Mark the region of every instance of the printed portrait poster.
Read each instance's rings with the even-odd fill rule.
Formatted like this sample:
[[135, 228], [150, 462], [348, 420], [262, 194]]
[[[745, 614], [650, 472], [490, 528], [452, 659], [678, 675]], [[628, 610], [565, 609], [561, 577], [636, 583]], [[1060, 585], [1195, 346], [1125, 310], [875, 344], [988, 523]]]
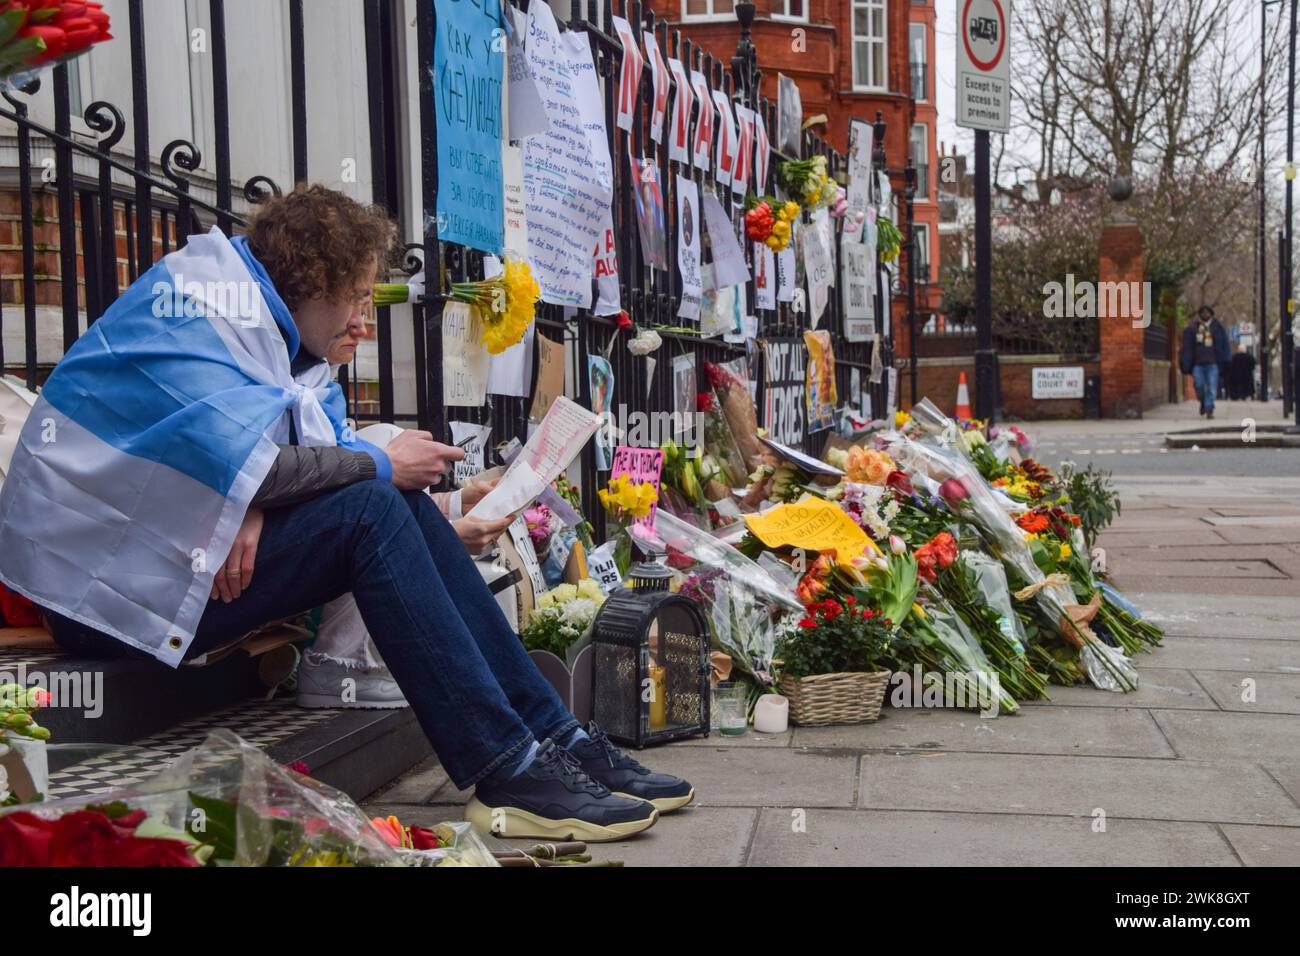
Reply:
[[696, 359], [695, 352], [673, 356], [672, 364], [674, 407], [674, 433], [679, 434], [686, 431], [690, 428], [697, 405], [696, 368]]
[[669, 160], [690, 163], [690, 130], [691, 114], [694, 96], [689, 75], [684, 65], [679, 59], [671, 58], [667, 61], [675, 85], [673, 113], [670, 126], [669, 147]]
[[710, 150], [712, 143], [714, 112], [711, 94], [707, 80], [701, 72], [692, 70], [691, 75], [692, 85], [699, 110], [692, 150], [694, 165], [706, 173], [710, 172]]
[[621, 297], [618, 274], [617, 253], [611, 210], [607, 208], [604, 213], [604, 226], [595, 248], [593, 270], [597, 285], [597, 300], [593, 308], [593, 313], [598, 316], [617, 315], [621, 310]]
[[763, 424], [772, 440], [796, 447], [803, 441], [806, 404], [805, 345], [801, 337], [763, 340], [763, 399], [762, 408]]
[[806, 370], [806, 397], [809, 433], [832, 427], [834, 420], [834, 412], [838, 399], [836, 386], [835, 367], [830, 331], [804, 331], [804, 339], [808, 352], [808, 360]]
[[628, 20], [614, 15], [611, 19], [622, 46], [621, 68], [616, 116], [616, 126], [626, 131], [631, 131], [637, 101], [644, 61]]
[[503, 120], [503, 84], [506, 74], [504, 45], [492, 41], [505, 31], [499, 3], [492, 10], [455, 0], [434, 0], [439, 29], [435, 32], [433, 66], [438, 178], [437, 209], [439, 239], [499, 255], [504, 245], [502, 158]]
[[654, 98], [652, 106], [650, 122], [650, 134], [652, 141], [657, 144], [662, 143], [664, 124], [670, 87], [670, 75], [664, 59], [652, 32], [643, 31], [642, 37], [647, 59], [651, 69]]
[[701, 271], [701, 221], [699, 204], [698, 187], [694, 181], [678, 174], [676, 178], [678, 237], [678, 268], [681, 281], [680, 301], [677, 317], [687, 319], [696, 319], [700, 318], [701, 298], [703, 293]]
[[797, 157], [801, 155], [801, 139], [803, 116], [801, 97], [798, 87], [793, 78], [778, 73], [778, 122], [777, 149], [789, 156]]
[[588, 372], [591, 403], [591, 410], [601, 417], [601, 424], [594, 436], [595, 465], [598, 470], [604, 471], [610, 468], [613, 455], [613, 424], [609, 414], [611, 407], [615, 380], [613, 371], [608, 360], [602, 356], [588, 354]]
[[633, 183], [635, 187], [634, 196], [642, 253], [644, 262], [664, 271], [668, 270], [666, 223], [665, 205], [656, 164], [652, 158], [636, 159], [629, 152], [629, 161]]

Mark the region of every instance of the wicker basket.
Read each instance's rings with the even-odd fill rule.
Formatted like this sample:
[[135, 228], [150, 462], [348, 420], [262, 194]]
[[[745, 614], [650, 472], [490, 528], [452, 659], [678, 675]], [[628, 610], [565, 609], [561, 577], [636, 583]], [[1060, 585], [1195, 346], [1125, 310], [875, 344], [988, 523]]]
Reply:
[[789, 699], [790, 719], [794, 724], [802, 726], [820, 726], [836, 724], [852, 724], [875, 721], [879, 715], [891, 675], [888, 671], [858, 673], [829, 673], [796, 679], [783, 676], [779, 683], [780, 692]]

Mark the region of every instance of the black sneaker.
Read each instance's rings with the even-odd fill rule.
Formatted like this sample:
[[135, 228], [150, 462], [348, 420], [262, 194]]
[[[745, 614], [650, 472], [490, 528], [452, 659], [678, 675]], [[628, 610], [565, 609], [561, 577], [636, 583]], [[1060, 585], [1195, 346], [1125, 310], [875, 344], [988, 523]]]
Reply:
[[507, 838], [530, 838], [560, 841], [602, 842], [620, 840], [649, 828], [658, 819], [658, 811], [647, 802], [614, 794], [579, 769], [578, 762], [566, 749], [547, 739], [541, 744], [532, 764], [520, 774], [503, 781], [481, 781], [466, 808], [465, 818], [483, 831]]
[[604, 785], [617, 795], [639, 799], [650, 803], [661, 813], [671, 812], [689, 804], [695, 792], [689, 783], [675, 776], [652, 772], [613, 745], [606, 734], [592, 720], [585, 729], [589, 739], [580, 741], [569, 748], [569, 753], [576, 757], [581, 768], [590, 777]]

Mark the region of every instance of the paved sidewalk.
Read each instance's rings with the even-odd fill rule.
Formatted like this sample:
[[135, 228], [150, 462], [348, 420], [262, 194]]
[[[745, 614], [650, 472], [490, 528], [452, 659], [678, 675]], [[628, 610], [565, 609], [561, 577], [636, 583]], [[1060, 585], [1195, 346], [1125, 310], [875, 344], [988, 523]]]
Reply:
[[[1052, 702], [1024, 706], [1020, 714], [988, 720], [960, 711], [886, 709], [878, 723], [860, 726], [798, 729], [779, 737], [712, 738], [645, 751], [642, 762], [692, 780], [698, 801], [633, 841], [594, 848], [595, 855], [636, 865], [720, 866], [921, 864], [994, 865], [1300, 865], [1300, 478], [1300, 453], [1290, 452], [1283, 475], [1269, 478], [1179, 475], [1180, 452], [1159, 460], [1170, 466], [1157, 474], [1119, 475], [1124, 514], [1101, 540], [1118, 586], [1169, 632], [1165, 647], [1139, 657], [1140, 690], [1123, 696], [1085, 687], [1052, 689]], [[458, 792], [432, 762], [372, 801], [369, 809], [423, 822], [458, 817], [467, 794]], [[1181, 408], [1137, 422], [1090, 423], [1092, 436], [1142, 439], [1179, 420]], [[1029, 425], [1043, 441], [1072, 441], [1080, 422]]]

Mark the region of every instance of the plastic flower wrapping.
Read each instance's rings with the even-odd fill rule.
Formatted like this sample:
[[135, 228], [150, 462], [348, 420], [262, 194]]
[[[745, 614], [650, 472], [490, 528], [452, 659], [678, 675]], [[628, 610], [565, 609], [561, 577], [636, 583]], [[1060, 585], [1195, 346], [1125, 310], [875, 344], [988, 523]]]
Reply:
[[[45, 865], [174, 866], [217, 865], [295, 867], [437, 865], [498, 865], [473, 833], [463, 833], [436, 850], [401, 850], [341, 791], [275, 763], [263, 751], [227, 730], [219, 730], [145, 782], [102, 794], [42, 802], [0, 812], [0, 866]], [[406, 858], [403, 852], [440, 855]], [[51, 840], [52, 832], [62, 832], [67, 839]]]
[[660, 509], [655, 514], [654, 531], [667, 553], [667, 564], [675, 571], [677, 592], [698, 602], [710, 623], [714, 647], [730, 656], [734, 666], [751, 684], [751, 704], [759, 694], [770, 691], [773, 685], [772, 660], [779, 635], [785, 631], [789, 620], [804, 616], [803, 606], [794, 594], [794, 579], [783, 564], [767, 553], [762, 564], [751, 560], [726, 542]]
[[526, 262], [507, 258], [502, 274], [490, 279], [453, 283], [449, 299], [473, 305], [484, 324], [482, 342], [488, 353], [499, 354], [522, 340], [527, 329], [534, 319], [536, 304], [540, 297], [540, 287]]

